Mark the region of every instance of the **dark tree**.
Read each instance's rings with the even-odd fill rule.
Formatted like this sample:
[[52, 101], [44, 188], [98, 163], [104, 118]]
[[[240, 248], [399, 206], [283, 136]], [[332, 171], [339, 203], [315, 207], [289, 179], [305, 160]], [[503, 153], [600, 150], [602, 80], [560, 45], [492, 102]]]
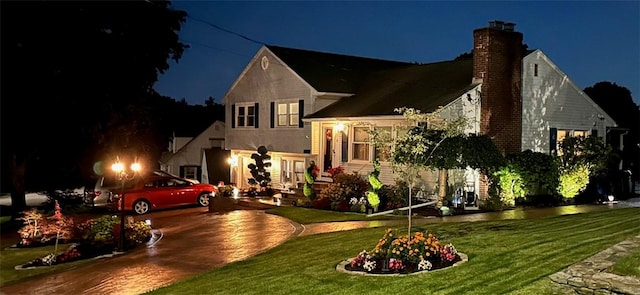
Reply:
[[[616, 152], [621, 153], [624, 165], [623, 169], [630, 169], [635, 174], [634, 176], [637, 180], [640, 173], [639, 166], [640, 149], [638, 146], [640, 143], [640, 107], [634, 103], [631, 93], [627, 88], [618, 85], [614, 83], [603, 81], [584, 89], [584, 92], [610, 116], [615, 120], [619, 127], [628, 129], [628, 131], [624, 136], [624, 149]], [[614, 150], [618, 149], [619, 143], [618, 133], [613, 133], [617, 136], [608, 139], [608, 143], [613, 143]]]
[[166, 144], [166, 137], [157, 133], [156, 124], [159, 119], [153, 106], [158, 96], [152, 89], [158, 75], [169, 68], [168, 59], [179, 60], [185, 47], [178, 39], [178, 33], [186, 16], [186, 12], [171, 10], [169, 1], [1, 1], [2, 90], [2, 191], [11, 191], [14, 212], [18, 212], [25, 207], [25, 189], [54, 189], [78, 184], [96, 171], [100, 173], [99, 164], [123, 154], [138, 158], [150, 167], [156, 165], [154, 159]]

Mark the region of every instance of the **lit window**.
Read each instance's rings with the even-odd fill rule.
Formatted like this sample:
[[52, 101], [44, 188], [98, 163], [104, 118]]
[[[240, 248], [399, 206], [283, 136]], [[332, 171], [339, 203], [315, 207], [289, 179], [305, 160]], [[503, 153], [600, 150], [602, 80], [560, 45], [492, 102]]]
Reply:
[[587, 131], [581, 130], [575, 130], [574, 132], [573, 130], [573, 135], [571, 136], [578, 137], [587, 137]]
[[563, 140], [568, 137], [581, 137], [586, 138], [588, 135], [588, 131], [582, 130], [564, 130], [558, 129], [557, 131], [556, 146], [557, 153], [560, 157], [562, 154], [562, 150], [560, 146]]
[[355, 160], [362, 160], [367, 161], [370, 159], [369, 155], [370, 151], [369, 134], [369, 127], [354, 127], [353, 129], [354, 133], [353, 138], [353, 151], [352, 158]]
[[278, 126], [298, 126], [299, 116], [298, 111], [299, 113], [299, 106], [298, 101], [294, 103], [278, 103], [277, 108]]

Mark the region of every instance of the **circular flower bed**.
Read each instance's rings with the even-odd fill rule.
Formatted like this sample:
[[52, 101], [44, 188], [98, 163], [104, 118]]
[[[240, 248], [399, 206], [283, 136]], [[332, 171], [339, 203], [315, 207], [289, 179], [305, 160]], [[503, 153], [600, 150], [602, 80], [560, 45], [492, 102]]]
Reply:
[[372, 251], [363, 250], [354, 257], [342, 262], [336, 267], [340, 271], [379, 275], [392, 274], [396, 275], [401, 274], [410, 274], [425, 271], [432, 271], [445, 268], [459, 264], [468, 260], [467, 256], [458, 252], [456, 248], [451, 244], [447, 244], [442, 247], [438, 238], [434, 235], [430, 233], [417, 232], [410, 236], [407, 235], [396, 237], [392, 229], [387, 229], [386, 233], [382, 237]]

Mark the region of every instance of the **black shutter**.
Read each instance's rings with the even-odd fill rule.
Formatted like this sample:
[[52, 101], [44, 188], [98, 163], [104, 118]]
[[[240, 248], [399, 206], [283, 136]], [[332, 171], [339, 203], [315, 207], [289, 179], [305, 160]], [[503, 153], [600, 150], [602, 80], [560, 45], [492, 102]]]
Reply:
[[304, 113], [304, 100], [299, 100], [299, 110], [298, 114], [299, 118], [299, 128], [303, 128], [304, 126], [304, 124], [302, 120]]
[[275, 102], [271, 102], [270, 105], [270, 128], [274, 128], [275, 110]]
[[202, 182], [202, 167], [200, 166], [197, 167], [197, 172], [196, 177], [199, 182]]
[[345, 133], [347, 132], [340, 132], [342, 135], [342, 148], [341, 157], [342, 162], [348, 162], [348, 146], [349, 148], [348, 135]]
[[549, 150], [551, 155], [557, 155], [557, 128], [550, 128], [549, 143]]
[[259, 103], [256, 102], [255, 104], [254, 111], [255, 116], [254, 117], [254, 122], [255, 128], [259, 128]]
[[235, 108], [235, 104], [232, 104], [231, 107], [231, 128], [235, 128], [236, 121], [236, 117], [235, 115], [236, 111]]
[[597, 129], [592, 129], [591, 131], [591, 135], [595, 137], [599, 136], [598, 135]]

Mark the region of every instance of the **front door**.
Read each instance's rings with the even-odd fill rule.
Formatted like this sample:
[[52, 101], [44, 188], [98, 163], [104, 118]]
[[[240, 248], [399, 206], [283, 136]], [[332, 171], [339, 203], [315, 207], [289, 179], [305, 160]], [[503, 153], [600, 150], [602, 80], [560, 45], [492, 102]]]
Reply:
[[333, 150], [332, 144], [333, 134], [333, 128], [331, 127], [325, 127], [324, 130], [325, 137], [324, 138], [324, 149], [323, 153], [324, 157], [323, 166], [323, 170], [321, 171], [325, 172], [332, 168], [332, 158], [333, 154], [332, 150]]

